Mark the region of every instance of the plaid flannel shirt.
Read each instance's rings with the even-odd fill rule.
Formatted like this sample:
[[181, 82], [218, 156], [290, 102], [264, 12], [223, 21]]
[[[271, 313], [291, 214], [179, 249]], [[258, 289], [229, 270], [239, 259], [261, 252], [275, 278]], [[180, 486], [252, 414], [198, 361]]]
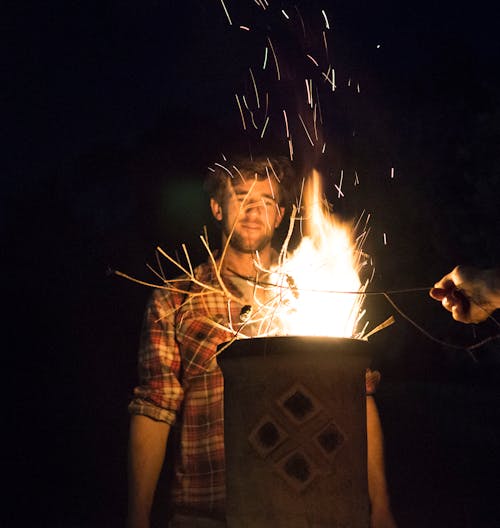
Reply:
[[[176, 283], [180, 290], [189, 289], [189, 294], [158, 289], [154, 291], [145, 313], [139, 353], [139, 371], [140, 385], [134, 389], [134, 398], [129, 406], [130, 413], [143, 415], [172, 425], [177, 422], [180, 428], [180, 447], [175, 455], [174, 468], [175, 473], [171, 499], [176, 509], [219, 516], [224, 514], [225, 480], [223, 406], [223, 378], [215, 358], [217, 346], [232, 339], [235, 334], [228, 330], [230, 322], [238, 322], [243, 303], [230, 302], [219, 293], [187, 281]], [[214, 286], [220, 290], [212, 265], [207, 263], [195, 268], [195, 276], [202, 284]], [[367, 394], [373, 393], [379, 378], [378, 372], [368, 371], [366, 377]], [[238, 326], [233, 323], [232, 327], [237, 332]], [[236, 293], [230, 283], [225, 284]]]

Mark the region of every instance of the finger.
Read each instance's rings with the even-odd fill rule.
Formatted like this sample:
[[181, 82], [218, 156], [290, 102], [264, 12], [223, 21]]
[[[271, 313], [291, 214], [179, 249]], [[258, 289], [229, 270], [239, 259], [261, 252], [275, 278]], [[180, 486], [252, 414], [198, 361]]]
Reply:
[[434, 299], [440, 301], [444, 298], [446, 294], [446, 290], [444, 288], [440, 288], [434, 287], [429, 291], [429, 295]]
[[456, 303], [448, 296], [444, 295], [441, 301], [443, 307], [447, 310], [451, 312]]
[[454, 288], [448, 296], [450, 299], [452, 304], [456, 306], [460, 313], [464, 315], [464, 316], [470, 312], [471, 305], [470, 300], [466, 294], [460, 289]]
[[457, 321], [466, 323], [469, 322], [469, 317], [467, 311], [465, 310], [463, 305], [459, 303], [455, 303], [452, 307], [450, 311], [451, 311], [453, 319]]
[[438, 288], [447, 289], [455, 287], [455, 283], [452, 279], [450, 274], [443, 276], [438, 282], [434, 283], [434, 288]]

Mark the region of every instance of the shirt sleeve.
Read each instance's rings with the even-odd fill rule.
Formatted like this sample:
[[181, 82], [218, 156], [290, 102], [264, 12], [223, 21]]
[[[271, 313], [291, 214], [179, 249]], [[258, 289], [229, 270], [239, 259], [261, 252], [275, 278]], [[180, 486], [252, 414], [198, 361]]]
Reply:
[[172, 425], [175, 421], [177, 412], [181, 405], [184, 395], [180, 380], [181, 362], [178, 345], [175, 336], [175, 315], [176, 307], [171, 294], [164, 290], [159, 289], [154, 291], [146, 308], [141, 335], [138, 358], [139, 385], [134, 388], [134, 396], [128, 408], [130, 413], [144, 415], [158, 421], [162, 421]]

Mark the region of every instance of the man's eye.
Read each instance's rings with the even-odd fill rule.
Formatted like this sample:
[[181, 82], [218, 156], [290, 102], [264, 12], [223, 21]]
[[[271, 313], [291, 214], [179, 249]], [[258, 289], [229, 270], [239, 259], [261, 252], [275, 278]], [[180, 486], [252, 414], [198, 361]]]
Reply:
[[246, 196], [237, 196], [236, 199], [237, 203], [241, 204], [244, 202], [247, 207], [263, 206], [267, 208], [272, 208], [276, 207], [276, 202], [274, 199], [270, 198], [253, 199]]

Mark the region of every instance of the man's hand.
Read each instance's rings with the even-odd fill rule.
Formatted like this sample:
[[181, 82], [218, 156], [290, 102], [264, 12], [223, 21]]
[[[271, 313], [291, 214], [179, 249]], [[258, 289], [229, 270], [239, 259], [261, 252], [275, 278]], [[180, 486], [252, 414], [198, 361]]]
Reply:
[[478, 323], [487, 319], [495, 309], [500, 308], [500, 291], [498, 287], [499, 277], [498, 270], [480, 270], [470, 267], [457, 266], [448, 274], [435, 284], [429, 293], [431, 297], [441, 302], [444, 308], [450, 312], [455, 320], [465, 323]]

